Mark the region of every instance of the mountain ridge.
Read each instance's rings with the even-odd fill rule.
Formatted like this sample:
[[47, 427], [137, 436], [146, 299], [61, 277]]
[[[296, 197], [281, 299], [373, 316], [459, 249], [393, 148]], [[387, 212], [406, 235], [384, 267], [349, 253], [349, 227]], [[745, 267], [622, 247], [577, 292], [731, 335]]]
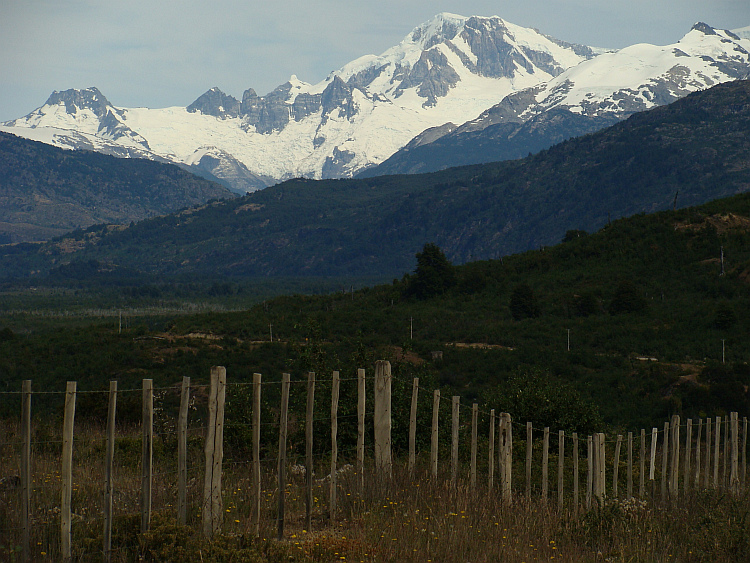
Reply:
[[750, 81], [734, 81], [692, 94], [669, 105], [638, 113], [608, 129], [567, 141], [522, 160], [461, 167], [440, 172], [407, 176], [384, 176], [360, 180], [292, 180], [235, 200], [225, 201], [138, 223], [121, 231], [99, 226], [43, 245], [10, 251], [0, 257], [3, 271], [21, 276], [91, 259], [159, 275], [306, 276], [399, 275], [410, 268], [414, 254], [427, 242], [437, 243], [455, 264], [554, 245], [569, 229], [598, 230], [614, 218], [672, 208], [690, 206], [750, 190]]
[[[185, 108], [107, 108], [105, 118], [122, 126], [110, 135], [99, 134], [100, 115], [85, 108], [70, 112], [72, 104], [53, 94], [46, 104], [24, 117], [4, 123], [4, 130], [18, 130], [18, 134], [68, 148], [90, 148], [123, 156], [166, 159], [187, 163], [208, 146], [216, 146], [228, 157], [244, 165], [257, 179], [232, 186], [239, 192], [261, 188], [279, 180], [301, 176], [318, 178], [350, 176], [363, 167], [382, 161], [424, 129], [450, 121], [462, 123], [499, 101], [506, 94], [552, 78], [565, 69], [602, 52], [589, 47], [568, 43], [495, 17], [463, 16], [443, 13], [414, 28], [403, 40], [380, 55], [365, 55], [339, 68], [318, 84], [307, 84], [294, 77], [262, 97], [249, 87], [238, 100], [213, 87]], [[70, 98], [81, 98], [79, 91], [65, 91]]]
[[85, 228], [98, 223], [127, 223], [160, 214], [165, 214], [212, 199], [232, 197], [231, 192], [218, 184], [195, 176], [174, 165], [138, 159], [120, 159], [94, 152], [80, 151], [67, 151], [45, 144], [0, 132], [0, 243], [44, 240], [61, 235], [77, 228]]

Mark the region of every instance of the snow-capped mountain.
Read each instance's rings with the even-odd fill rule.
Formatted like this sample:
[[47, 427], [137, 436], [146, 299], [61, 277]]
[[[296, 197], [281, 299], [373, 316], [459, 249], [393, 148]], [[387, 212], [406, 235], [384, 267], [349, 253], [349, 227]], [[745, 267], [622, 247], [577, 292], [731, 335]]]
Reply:
[[[434, 129], [419, 136], [378, 167], [365, 171], [362, 176], [433, 171], [452, 166], [517, 158], [536, 152], [568, 138], [604, 128], [635, 113], [672, 102], [692, 92], [705, 89], [719, 83], [750, 77], [750, 39], [742, 38], [738, 32], [715, 29], [704, 23], [697, 23], [678, 43], [664, 46], [638, 44], [584, 61], [546, 82], [509, 95], [499, 103], [459, 127]], [[750, 27], [745, 30], [750, 37]]]
[[3, 131], [68, 148], [85, 148], [126, 157], [144, 157], [195, 166], [229, 182], [237, 192], [262, 187], [274, 181], [299, 176], [322, 178], [351, 176], [361, 169], [380, 163], [422, 131], [449, 122], [464, 123], [509, 94], [548, 81], [604, 51], [566, 43], [531, 29], [520, 27], [496, 17], [466, 17], [444, 13], [415, 28], [402, 42], [378, 56], [368, 55], [351, 62], [316, 85], [303, 82], [294, 77], [265, 96], [260, 96], [250, 87], [239, 100], [213, 87], [188, 106], [158, 109], [114, 107], [97, 88], [53, 93], [44, 105], [24, 117], [4, 123]]

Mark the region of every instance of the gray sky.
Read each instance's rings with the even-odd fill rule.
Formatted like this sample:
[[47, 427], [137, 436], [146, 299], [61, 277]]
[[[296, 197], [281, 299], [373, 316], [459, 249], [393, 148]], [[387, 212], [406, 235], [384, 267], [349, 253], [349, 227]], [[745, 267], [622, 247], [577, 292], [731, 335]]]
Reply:
[[642, 42], [666, 44], [679, 40], [697, 20], [716, 27], [732, 29], [750, 26], [750, 0], [542, 0], [506, 1], [382, 0], [378, 2], [276, 0], [271, 2], [252, 0], [113, 0], [2, 0], [0, 8], [0, 121], [19, 117], [42, 105], [52, 91], [97, 86], [115, 107], [148, 107], [185, 106], [214, 85], [239, 99], [248, 86], [263, 95], [295, 74], [302, 80], [314, 83], [361, 54], [379, 54], [400, 41], [413, 28], [443, 10], [464, 15], [497, 15], [516, 24], [533, 27], [562, 40], [603, 47], [619, 47]]

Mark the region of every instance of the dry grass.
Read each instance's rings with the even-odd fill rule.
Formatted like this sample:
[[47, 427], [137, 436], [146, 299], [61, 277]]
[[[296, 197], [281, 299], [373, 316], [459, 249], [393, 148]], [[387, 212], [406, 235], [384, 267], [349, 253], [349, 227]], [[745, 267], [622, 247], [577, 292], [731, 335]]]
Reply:
[[[250, 464], [226, 459], [223, 480], [225, 520], [221, 535], [209, 541], [200, 537], [200, 505], [202, 481], [200, 436], [192, 439], [188, 526], [175, 525], [176, 480], [175, 465], [176, 453], [167, 440], [156, 440], [152, 530], [146, 534], [139, 534], [140, 442], [137, 428], [118, 430], [113, 560], [301, 562], [366, 561], [431, 562], [650, 561], [728, 562], [750, 560], [749, 497], [735, 498], [722, 492], [702, 491], [674, 502], [613, 500], [575, 518], [571, 511], [516, 495], [511, 505], [504, 504], [497, 489], [491, 492], [483, 485], [473, 491], [463, 484], [453, 487], [443, 479], [432, 480], [419, 471], [411, 478], [398, 464], [391, 479], [378, 479], [369, 473], [362, 491], [353, 470], [343, 471], [339, 478], [339, 508], [333, 520], [328, 512], [328, 479], [315, 480], [312, 530], [305, 530], [304, 473], [290, 469], [286, 497], [285, 540], [277, 542], [275, 460], [264, 462], [261, 533], [254, 537]], [[73, 505], [73, 548], [76, 561], [101, 561], [104, 436], [99, 427], [76, 427]], [[35, 561], [59, 561], [60, 443], [51, 428], [38, 424], [34, 431], [32, 513], [32, 554]], [[20, 561], [20, 489], [13, 476], [18, 475], [19, 429], [11, 423], [0, 424], [0, 507], [0, 560]]]

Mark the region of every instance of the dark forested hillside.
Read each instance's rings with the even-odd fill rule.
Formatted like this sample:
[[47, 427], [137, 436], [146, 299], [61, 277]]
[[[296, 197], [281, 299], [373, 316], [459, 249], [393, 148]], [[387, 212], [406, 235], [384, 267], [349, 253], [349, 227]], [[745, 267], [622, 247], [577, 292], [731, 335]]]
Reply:
[[46, 240], [81, 227], [85, 228], [98, 223], [127, 223], [170, 212], [212, 199], [232, 197], [231, 192], [219, 185], [193, 175], [173, 165], [138, 159], [122, 159], [87, 151], [68, 151], [0, 132], [0, 243]]
[[32, 271], [46, 272], [63, 264], [91, 260], [157, 274], [192, 273], [251, 276], [308, 275], [378, 275], [385, 279], [412, 269], [415, 255], [427, 241], [436, 243], [454, 263], [501, 256], [558, 243], [569, 229], [596, 230], [615, 219], [634, 214], [694, 205], [750, 190], [750, 81], [723, 84], [638, 115], [605, 130], [569, 141], [522, 160], [449, 169], [438, 173], [353, 180], [293, 180], [248, 196], [142, 222], [125, 229], [93, 228], [37, 248], [5, 249], [0, 264], [8, 275], [25, 276]]

